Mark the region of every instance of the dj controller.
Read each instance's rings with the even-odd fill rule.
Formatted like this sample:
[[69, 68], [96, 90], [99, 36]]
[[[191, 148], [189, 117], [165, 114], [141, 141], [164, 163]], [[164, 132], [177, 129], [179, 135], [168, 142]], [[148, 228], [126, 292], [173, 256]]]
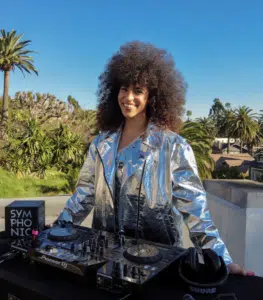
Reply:
[[[36, 271], [43, 270], [62, 272], [67, 277], [78, 276], [79, 281], [105, 291], [121, 296], [134, 294], [138, 291], [143, 293], [154, 285], [160, 283], [163, 278], [170, 278], [181, 283], [187, 290], [197, 294], [216, 294], [228, 277], [228, 271], [223, 259], [210, 249], [203, 249], [199, 252], [194, 247], [187, 249], [146, 240], [130, 236], [125, 235], [125, 232], [113, 233], [75, 225], [69, 222], [59, 221], [49, 227], [45, 226], [45, 201], [14, 201], [5, 208], [5, 235], [8, 242], [7, 248], [0, 247], [0, 263], [17, 258], [31, 264]], [[204, 261], [199, 260], [200, 255]]]
[[25, 239], [17, 239], [12, 242], [11, 247], [12, 253], [21, 255], [32, 263], [38, 263], [47, 265], [83, 276], [91, 275], [95, 277], [97, 288], [115, 293], [119, 293], [128, 292], [141, 287], [170, 267], [184, 254], [186, 250], [181, 248], [128, 237], [121, 233], [117, 234], [92, 229], [85, 227], [72, 225], [71, 223], [62, 223], [43, 230], [39, 232], [34, 229], [32, 237]]

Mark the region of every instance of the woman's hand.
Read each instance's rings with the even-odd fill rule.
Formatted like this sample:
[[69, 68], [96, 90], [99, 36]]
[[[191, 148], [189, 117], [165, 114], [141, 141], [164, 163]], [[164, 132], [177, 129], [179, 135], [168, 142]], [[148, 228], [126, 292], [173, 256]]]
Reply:
[[244, 268], [237, 264], [233, 263], [232, 263], [227, 266], [230, 274], [238, 275], [249, 276], [254, 276], [255, 274], [254, 272], [245, 270]]

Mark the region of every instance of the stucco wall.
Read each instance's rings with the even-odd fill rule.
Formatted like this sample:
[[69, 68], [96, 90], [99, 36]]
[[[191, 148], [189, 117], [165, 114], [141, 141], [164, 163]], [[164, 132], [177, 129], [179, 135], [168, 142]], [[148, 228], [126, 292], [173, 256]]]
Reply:
[[263, 220], [263, 184], [257, 183], [247, 180], [206, 180], [204, 185], [208, 193], [208, 203], [215, 223], [220, 233], [222, 238], [227, 246], [231, 255], [236, 263], [238, 263], [253, 271], [259, 276], [263, 276], [263, 261], [262, 257], [263, 249], [263, 240], [262, 236]]

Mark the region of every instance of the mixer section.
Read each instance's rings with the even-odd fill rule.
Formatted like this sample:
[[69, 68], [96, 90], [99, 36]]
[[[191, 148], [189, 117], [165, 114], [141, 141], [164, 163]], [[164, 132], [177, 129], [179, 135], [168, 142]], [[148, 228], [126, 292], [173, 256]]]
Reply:
[[158, 276], [174, 262], [184, 254], [185, 250], [180, 248], [159, 244], [147, 242], [144, 240], [140, 240], [136, 241], [132, 239], [127, 239], [125, 245], [122, 247], [116, 248], [111, 251], [108, 262], [97, 271], [97, 284], [98, 288], [118, 293], [123, 292], [127, 292], [135, 288], [139, 288], [156, 276]]
[[99, 231], [84, 227], [67, 224], [60, 224], [40, 232], [37, 236], [32, 239], [31, 247], [28, 248], [28, 256], [32, 261], [50, 265], [76, 274], [84, 276], [88, 274], [94, 272], [98, 288], [118, 293], [132, 289], [134, 286], [139, 287], [157, 276], [185, 253], [185, 249], [171, 246], [128, 237], [123, 234], [116, 234], [103, 231]]

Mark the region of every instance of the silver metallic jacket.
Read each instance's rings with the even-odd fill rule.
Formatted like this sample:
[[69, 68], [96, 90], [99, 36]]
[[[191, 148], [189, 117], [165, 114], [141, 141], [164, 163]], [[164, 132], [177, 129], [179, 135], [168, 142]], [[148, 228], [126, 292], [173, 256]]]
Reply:
[[[189, 230], [191, 240], [196, 248], [212, 248], [217, 254], [222, 256], [227, 264], [233, 262], [211, 218], [207, 205], [206, 193], [200, 180], [194, 155], [191, 148], [182, 137], [173, 132], [161, 130], [150, 122], [141, 143], [136, 143], [136, 147], [131, 150], [129, 159], [123, 164], [123, 182], [120, 190], [119, 207], [119, 218], [125, 233], [158, 242], [182, 246], [182, 222], [184, 221]], [[113, 133], [102, 133], [95, 138], [90, 146], [88, 154], [81, 170], [75, 193], [69, 198], [58, 219], [80, 224], [94, 208], [93, 223], [93, 228], [110, 231], [115, 231], [114, 197], [115, 187], [116, 160], [118, 144], [121, 133], [121, 129]]]

